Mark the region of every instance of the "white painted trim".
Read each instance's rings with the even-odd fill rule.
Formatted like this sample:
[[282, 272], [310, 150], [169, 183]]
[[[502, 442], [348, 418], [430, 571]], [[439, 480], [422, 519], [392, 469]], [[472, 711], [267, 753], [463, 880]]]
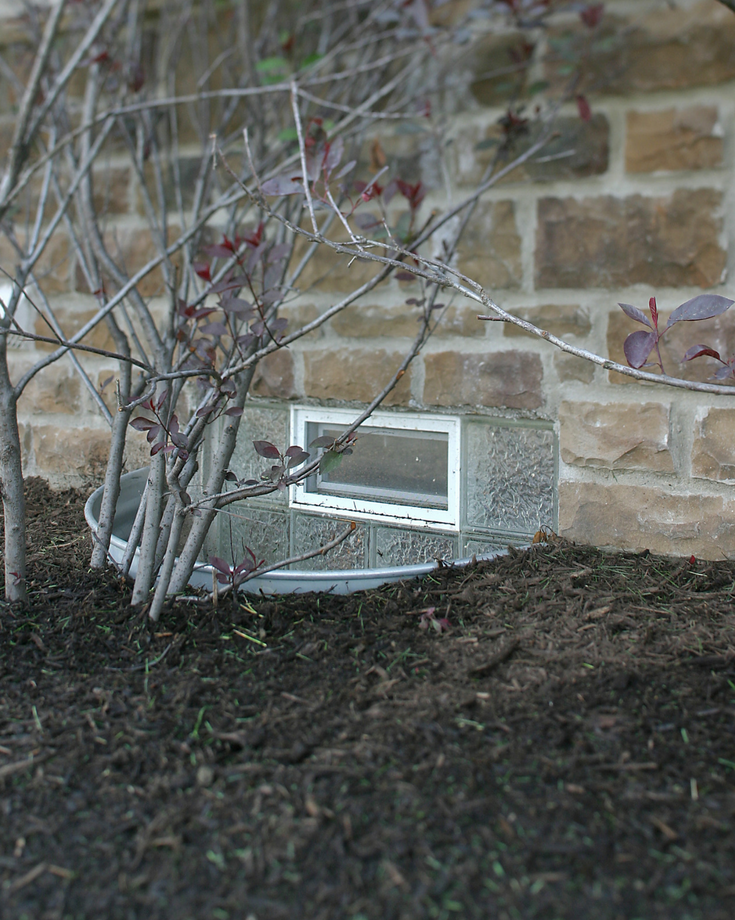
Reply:
[[[362, 520], [389, 524], [430, 526], [433, 530], [460, 531], [460, 419], [455, 417], [422, 413], [401, 413], [375, 412], [362, 427], [367, 429], [373, 427], [407, 431], [446, 432], [448, 440], [447, 508], [443, 509], [414, 505], [332, 495], [307, 491], [305, 484], [291, 486], [289, 492], [289, 505], [296, 510], [345, 515]], [[357, 410], [341, 409], [316, 406], [307, 407], [291, 406], [291, 443], [300, 445], [309, 450], [306, 440], [307, 423], [316, 423], [347, 427], [354, 421]]]

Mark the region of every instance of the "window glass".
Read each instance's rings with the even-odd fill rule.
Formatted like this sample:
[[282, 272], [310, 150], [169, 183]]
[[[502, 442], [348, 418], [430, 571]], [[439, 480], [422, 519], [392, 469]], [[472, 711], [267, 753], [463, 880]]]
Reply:
[[[360, 427], [352, 455], [346, 455], [338, 467], [324, 475], [313, 476], [307, 485], [307, 491], [330, 494], [372, 498], [388, 502], [404, 503], [439, 508], [448, 508], [448, 436], [446, 432], [409, 431], [372, 427]], [[307, 426], [309, 442], [319, 436], [337, 437], [342, 430], [323, 423], [312, 423]]]

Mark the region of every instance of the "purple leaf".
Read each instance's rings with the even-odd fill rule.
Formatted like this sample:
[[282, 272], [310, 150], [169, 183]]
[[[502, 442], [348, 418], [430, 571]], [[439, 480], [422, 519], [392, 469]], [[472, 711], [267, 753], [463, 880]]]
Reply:
[[234, 482], [238, 482], [237, 477], [235, 473], [231, 470], [227, 470], [224, 476], [225, 481]]
[[382, 220], [369, 213], [359, 213], [354, 216], [354, 221], [359, 228], [364, 231], [372, 231], [377, 227], [382, 225]]
[[281, 243], [283, 244], [274, 245], [268, 253], [266, 261], [270, 263], [280, 261], [289, 256], [292, 248], [290, 243]]
[[302, 178], [300, 174], [295, 175], [284, 175], [275, 177], [264, 182], [261, 188], [264, 195], [271, 196], [279, 196], [303, 193], [303, 185]]
[[298, 445], [291, 445], [285, 453], [285, 457], [293, 457], [303, 452], [303, 448]]
[[344, 150], [344, 141], [342, 136], [337, 136], [328, 146], [328, 151], [325, 157], [323, 167], [328, 174], [334, 170], [341, 160]]
[[310, 456], [309, 452], [304, 451], [300, 451], [300, 453], [295, 454], [291, 456], [288, 462], [288, 469], [291, 469], [304, 463]]
[[225, 410], [224, 414], [231, 417], [240, 417], [243, 413], [243, 409], [240, 407], [234, 406]]
[[729, 299], [720, 295], [712, 294], [703, 294], [693, 298], [678, 307], [671, 315], [667, 324], [667, 328], [680, 321], [694, 321], [708, 319], [725, 312], [735, 301]]
[[280, 453], [276, 447], [270, 442], [263, 440], [255, 440], [253, 443], [254, 448], [259, 455], [267, 459], [280, 459]]
[[626, 303], [619, 303], [619, 305], [626, 315], [630, 318], [651, 328], [652, 328], [650, 321], [642, 311], [634, 306]]
[[168, 396], [168, 390], [164, 389], [159, 397], [157, 405], [157, 409], [160, 410]]
[[731, 376], [735, 376], [735, 370], [732, 365], [728, 363], [722, 367], [718, 368], [717, 370], [713, 375], [713, 379], [718, 380], [724, 380]]
[[334, 438], [327, 436], [320, 436], [309, 443], [309, 447], [316, 447], [318, 448], [331, 446], [334, 442]]
[[132, 419], [129, 425], [139, 431], [146, 431], [158, 425], [157, 423], [142, 416]]
[[209, 557], [209, 562], [211, 566], [224, 575], [229, 576], [231, 572], [231, 568], [228, 563], [219, 557], [213, 555]]
[[226, 335], [229, 331], [223, 322], [212, 322], [206, 324], [201, 327], [201, 333], [216, 336]]
[[720, 354], [715, 350], [705, 345], [696, 345], [689, 348], [684, 355], [682, 361], [689, 361], [702, 356], [709, 356], [714, 358], [719, 361], [722, 361]]
[[161, 431], [161, 426], [157, 424], [149, 429], [146, 436], [149, 443], [153, 442]]
[[634, 368], [640, 368], [647, 362], [648, 358], [656, 343], [656, 332], [651, 332], [638, 331], [629, 335], [626, 339], [624, 345], [624, 353], [629, 365]]

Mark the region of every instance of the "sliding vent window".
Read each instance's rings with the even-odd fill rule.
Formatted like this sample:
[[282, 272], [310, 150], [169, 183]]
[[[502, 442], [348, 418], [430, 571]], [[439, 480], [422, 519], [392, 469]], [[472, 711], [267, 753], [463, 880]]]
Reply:
[[[457, 528], [458, 522], [458, 461], [459, 433], [457, 420], [443, 417], [407, 416], [382, 413], [359, 428], [352, 453], [345, 456], [338, 466], [324, 474], [317, 473], [292, 491], [292, 504], [347, 512], [366, 517], [388, 518], [404, 521], [408, 518]], [[293, 415], [295, 443], [308, 444], [320, 437], [337, 438], [355, 417], [351, 411], [295, 409]]]

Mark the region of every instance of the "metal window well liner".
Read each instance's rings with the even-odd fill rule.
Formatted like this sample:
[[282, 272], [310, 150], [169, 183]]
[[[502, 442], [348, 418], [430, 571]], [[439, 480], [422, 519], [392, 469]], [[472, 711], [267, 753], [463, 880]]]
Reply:
[[[438, 568], [441, 563], [436, 561], [420, 564], [377, 568], [322, 571], [276, 571], [255, 577], [241, 584], [238, 590], [254, 594], [280, 594], [318, 592], [330, 592], [336, 594], [346, 594], [375, 588], [387, 583], [415, 579], [426, 575]], [[144, 468], [122, 475], [121, 488], [114, 519], [109, 554], [115, 563], [121, 564], [148, 475], [148, 469]], [[93, 534], [97, 530], [103, 491], [102, 486], [92, 493], [85, 505], [85, 518]], [[192, 587], [212, 588], [212, 565], [201, 563], [195, 567], [189, 582]], [[493, 559], [507, 554], [505, 550], [472, 557], [479, 561]], [[140, 553], [137, 549], [129, 573], [131, 578], [135, 578]], [[461, 566], [468, 565], [473, 559], [453, 560], [452, 565]]]

